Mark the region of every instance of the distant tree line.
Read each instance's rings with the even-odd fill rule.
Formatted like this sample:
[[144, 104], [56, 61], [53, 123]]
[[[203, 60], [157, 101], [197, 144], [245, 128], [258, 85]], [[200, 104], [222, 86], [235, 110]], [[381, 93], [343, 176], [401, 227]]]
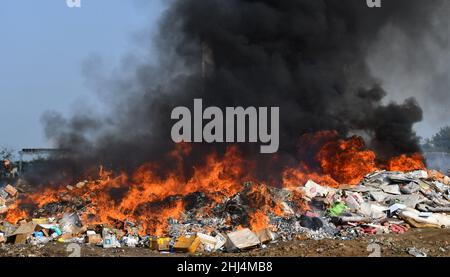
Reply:
[[440, 131], [431, 138], [425, 140], [423, 145], [422, 146], [424, 151], [431, 152], [446, 152], [450, 153], [450, 126], [446, 126], [446, 127], [440, 129]]

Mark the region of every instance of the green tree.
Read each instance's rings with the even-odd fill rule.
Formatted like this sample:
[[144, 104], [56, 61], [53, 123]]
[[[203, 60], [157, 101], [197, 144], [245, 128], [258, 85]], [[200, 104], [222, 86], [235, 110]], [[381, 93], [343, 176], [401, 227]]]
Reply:
[[12, 159], [13, 155], [12, 150], [6, 148], [0, 147], [0, 161], [6, 159], [8, 160]]
[[427, 151], [438, 151], [449, 152], [450, 154], [450, 126], [447, 126], [441, 129], [439, 132], [430, 139], [427, 140], [424, 145], [424, 149]]

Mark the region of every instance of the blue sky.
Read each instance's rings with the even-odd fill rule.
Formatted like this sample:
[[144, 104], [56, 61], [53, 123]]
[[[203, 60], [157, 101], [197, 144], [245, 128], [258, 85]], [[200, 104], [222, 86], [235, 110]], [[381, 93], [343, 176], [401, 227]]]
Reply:
[[97, 99], [82, 73], [82, 65], [91, 55], [100, 55], [110, 68], [119, 63], [121, 58], [131, 51], [136, 46], [132, 36], [144, 30], [155, 32], [157, 23], [165, 7], [162, 0], [81, 0], [82, 8], [68, 8], [65, 0], [1, 0], [0, 5], [0, 94], [1, 98], [0, 113], [1, 122], [0, 133], [0, 146], [18, 149], [30, 147], [46, 147], [50, 146], [45, 139], [40, 118], [45, 111], [54, 110], [69, 115], [75, 103], [97, 105]]

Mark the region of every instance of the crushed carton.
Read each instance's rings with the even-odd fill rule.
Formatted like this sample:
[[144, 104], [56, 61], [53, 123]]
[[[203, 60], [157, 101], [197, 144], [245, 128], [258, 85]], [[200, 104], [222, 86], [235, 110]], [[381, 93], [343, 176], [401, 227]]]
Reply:
[[308, 180], [306, 184], [304, 185], [303, 190], [304, 191], [306, 196], [311, 199], [317, 196], [324, 196], [326, 197], [329, 193], [334, 191], [334, 189], [330, 188], [324, 187], [318, 184], [311, 180]]
[[361, 204], [364, 203], [364, 199], [362, 197], [359, 193], [347, 193], [347, 196], [345, 200], [345, 203], [349, 210], [353, 212], [357, 212], [361, 208]]
[[413, 171], [406, 174], [407, 177], [413, 179], [427, 179], [429, 176], [427, 171], [423, 170], [415, 170], [417, 171]]
[[14, 238], [14, 243], [17, 244], [25, 244], [28, 237], [32, 235], [35, 232], [36, 228], [37, 225], [35, 223], [31, 222], [23, 222], [15, 231], [15, 232], [10, 236]]
[[79, 189], [80, 189], [84, 187], [87, 183], [87, 181], [81, 181], [83, 182], [79, 182], [74, 186]]
[[204, 245], [206, 251], [211, 252], [209, 251], [213, 251], [217, 243], [217, 239], [214, 237], [201, 233], [197, 233], [197, 236], [202, 244]]
[[420, 212], [414, 209], [408, 208], [399, 212], [399, 216], [407, 222], [414, 227], [419, 228], [425, 228], [429, 227], [434, 228], [450, 228], [450, 217], [449, 215], [433, 213], [433, 214], [427, 217], [422, 217]]
[[157, 241], [157, 250], [160, 251], [170, 251], [171, 246], [170, 244], [171, 242], [171, 238], [165, 237], [161, 238], [158, 238]]
[[253, 233], [250, 229], [246, 228], [241, 230], [226, 234], [228, 239], [226, 245], [227, 250], [229, 251], [233, 251], [236, 249], [243, 250], [257, 246], [261, 243], [255, 233]]
[[275, 240], [276, 236], [275, 235], [270, 229], [266, 228], [267, 229], [263, 229], [256, 232], [256, 235], [261, 243], [267, 243]]
[[17, 189], [10, 185], [7, 185], [4, 189], [4, 191], [8, 193], [11, 197], [15, 197], [16, 196], [18, 191], [17, 190]]
[[201, 241], [197, 236], [191, 235], [193, 236], [182, 236], [178, 238], [173, 248], [175, 252], [191, 253], [195, 253]]
[[360, 211], [361, 214], [373, 219], [379, 219], [387, 217], [385, 211], [389, 209], [388, 208], [384, 206], [374, 203], [368, 203], [364, 202], [366, 203], [362, 203]]
[[0, 215], [3, 214], [7, 213], [8, 209], [8, 207], [4, 205], [0, 205]]
[[10, 196], [9, 195], [4, 189], [0, 189], [0, 198], [5, 199], [6, 199]]
[[118, 242], [116, 237], [115, 236], [111, 234], [108, 234], [103, 237], [103, 248], [107, 249], [110, 248], [120, 248], [121, 246], [119, 242]]
[[401, 193], [399, 185], [394, 185], [388, 184], [390, 185], [385, 185], [380, 188], [385, 192], [385, 193], [397, 195], [401, 195], [403, 193]]
[[34, 218], [33, 217], [32, 222], [39, 225], [42, 224], [48, 224], [49, 222], [48, 218]]
[[219, 233], [219, 234], [216, 235], [215, 238], [217, 242], [214, 248], [215, 251], [219, 250], [223, 247], [224, 247], [227, 241], [227, 237]]
[[392, 214], [398, 210], [402, 210], [406, 208], [407, 206], [403, 204], [397, 204], [399, 203], [395, 204], [389, 207], [389, 212]]

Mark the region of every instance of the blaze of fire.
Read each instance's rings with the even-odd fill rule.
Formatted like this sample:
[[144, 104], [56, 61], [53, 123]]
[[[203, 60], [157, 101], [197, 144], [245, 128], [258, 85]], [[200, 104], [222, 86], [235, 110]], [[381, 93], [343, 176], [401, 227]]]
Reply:
[[402, 171], [421, 170], [426, 168], [423, 157], [420, 153], [414, 153], [416, 154], [408, 155], [402, 155], [398, 157], [396, 157], [388, 161], [388, 165], [387, 166], [388, 170], [393, 171]]
[[[195, 168], [191, 178], [185, 179], [183, 172], [184, 159], [189, 157], [190, 145], [180, 144], [169, 155], [174, 159], [177, 169], [164, 177], [158, 176], [158, 164], [144, 164], [130, 176], [124, 173], [116, 175], [101, 168], [98, 180], [88, 182], [83, 188], [69, 191], [63, 186], [57, 189], [49, 189], [24, 196], [15, 203], [8, 212], [6, 220], [12, 223], [29, 216], [29, 212], [21, 208], [25, 204], [32, 204], [36, 207], [42, 208], [51, 203], [57, 203], [64, 199], [79, 197], [90, 202], [82, 216], [83, 221], [91, 223], [107, 223], [112, 220], [131, 220], [142, 226], [142, 234], [164, 235], [167, 230], [169, 218], [178, 219], [183, 216], [185, 209], [183, 198], [170, 199], [171, 197], [186, 196], [193, 193], [201, 192], [215, 203], [220, 203], [224, 198], [230, 197], [243, 190], [245, 181], [255, 181], [248, 194], [254, 212], [249, 217], [249, 225], [255, 231], [269, 226], [269, 213], [283, 216], [283, 208], [271, 199], [268, 186], [260, 185], [251, 174], [253, 163], [242, 156], [236, 147], [230, 147], [222, 158], [213, 153], [206, 157], [205, 166]], [[405, 155], [391, 159], [384, 165], [379, 163], [374, 152], [367, 149], [362, 138], [355, 137], [345, 140], [339, 139], [336, 132], [321, 132], [314, 135], [305, 136], [301, 151], [307, 151], [310, 142], [319, 168], [311, 167], [305, 162], [301, 162], [296, 166], [285, 168], [282, 174], [282, 185], [291, 192], [300, 208], [308, 209], [302, 202], [301, 197], [295, 189], [311, 180], [323, 185], [337, 187], [343, 184], [355, 185], [367, 174], [380, 169], [407, 171], [425, 168], [421, 154]], [[210, 211], [205, 209], [205, 214]]]
[[267, 227], [269, 224], [269, 219], [267, 215], [261, 211], [257, 210], [251, 217], [250, 219], [250, 223], [251, 229], [254, 231], [258, 231], [267, 228]]
[[363, 139], [359, 137], [353, 137], [347, 140], [341, 140], [329, 142], [324, 145], [317, 155], [317, 159], [319, 162], [324, 174], [329, 175], [339, 183], [354, 185], [358, 184], [363, 177], [369, 173], [377, 170], [375, 162], [376, 156], [374, 152], [366, 149]]

